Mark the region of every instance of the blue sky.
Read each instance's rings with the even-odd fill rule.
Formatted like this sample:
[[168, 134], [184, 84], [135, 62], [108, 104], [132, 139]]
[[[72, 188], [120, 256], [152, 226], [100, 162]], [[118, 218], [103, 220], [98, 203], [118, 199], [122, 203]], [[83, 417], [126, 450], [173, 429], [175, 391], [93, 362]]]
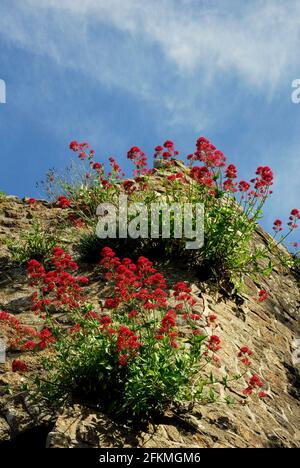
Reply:
[[96, 151], [100, 162], [112, 154], [129, 171], [126, 153], [131, 146], [138, 145], [151, 157], [154, 146], [172, 138], [183, 157], [193, 151], [196, 138], [202, 134], [215, 143], [240, 170], [240, 176], [249, 179], [258, 165], [270, 165], [275, 173], [274, 195], [269, 202], [264, 225], [270, 227], [274, 217], [287, 217], [290, 208], [299, 207], [300, 106], [291, 102], [291, 82], [300, 76], [300, 2], [291, 0], [213, 1], [191, 0], [0, 0], [0, 78], [6, 81], [8, 102], [0, 105], [0, 125], [1, 157], [0, 190], [13, 194], [39, 196], [34, 183], [42, 179], [48, 168], [63, 169], [71, 160], [67, 145], [71, 139], [88, 140]]

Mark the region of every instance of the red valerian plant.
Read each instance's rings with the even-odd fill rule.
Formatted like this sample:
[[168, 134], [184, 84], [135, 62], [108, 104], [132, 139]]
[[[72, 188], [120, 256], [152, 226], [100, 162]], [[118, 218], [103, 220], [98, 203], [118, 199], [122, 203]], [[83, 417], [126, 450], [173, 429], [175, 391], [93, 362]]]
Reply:
[[42, 350], [54, 343], [55, 340], [51, 332], [48, 328], [44, 328], [40, 331], [28, 326], [24, 325], [13, 315], [3, 311], [0, 314], [0, 329], [8, 341], [8, 349], [16, 351], [33, 351]]
[[[128, 151], [127, 156], [134, 164], [133, 178], [128, 180], [113, 157], [108, 158], [110, 167], [107, 172], [104, 162], [95, 160], [95, 151], [91, 150], [87, 142], [71, 141], [70, 148], [84, 164], [82, 177], [72, 183], [62, 183], [63, 194], [58, 202], [63, 208], [68, 208], [69, 213], [79, 227], [83, 224], [95, 227], [97, 206], [102, 202], [118, 203], [118, 196], [125, 191], [131, 202], [143, 203], [149, 208], [152, 203], [159, 203], [163, 200], [171, 205], [175, 202], [192, 204], [203, 203], [205, 207], [204, 214], [204, 243], [197, 256], [197, 266], [203, 270], [201, 277], [220, 283], [226, 287], [233, 284], [236, 289], [243, 287], [245, 274], [268, 274], [276, 260], [276, 245], [281, 243], [296, 229], [299, 212], [296, 208], [292, 210], [287, 226], [287, 232], [283, 233], [283, 222], [277, 218], [273, 226], [275, 240], [263, 248], [251, 245], [251, 240], [260, 220], [265, 202], [272, 193], [274, 181], [274, 174], [268, 165], [258, 165], [253, 178], [239, 180], [238, 169], [235, 164], [230, 163], [224, 153], [205, 137], [197, 138], [195, 151], [187, 156], [189, 163], [187, 168], [178, 161], [178, 153], [172, 140], [167, 140], [161, 145], [157, 145], [154, 150], [154, 168], [150, 170], [144, 150], [135, 145]], [[176, 255], [188, 260], [188, 264], [195, 263], [195, 258], [191, 259], [183, 245], [187, 239], [173, 239], [175, 220], [172, 219], [170, 239], [161, 239], [161, 246], [167, 256]], [[299, 263], [298, 251], [295, 251], [292, 259], [278, 256], [278, 261], [292, 264]], [[140, 243], [151, 247], [151, 239]], [[158, 182], [163, 191], [155, 189]], [[150, 177], [154, 172], [159, 177]], [[162, 237], [161, 230], [158, 236]]]
[[35, 260], [28, 261], [28, 274], [30, 281], [30, 285], [39, 290], [32, 294], [32, 310], [41, 313], [51, 314], [51, 311], [71, 311], [80, 306], [84, 299], [84, 295], [82, 291], [82, 286], [88, 284], [88, 278], [81, 276], [74, 276], [73, 272], [79, 269], [77, 263], [72, 260], [69, 254], [59, 247], [55, 247], [52, 252], [52, 258], [49, 260], [52, 267], [48, 272], [41, 263]]
[[[47, 400], [58, 403], [69, 395], [88, 395], [104, 405], [112, 411], [121, 414], [144, 415], [184, 400], [192, 401], [213, 402], [218, 398], [219, 393], [218, 389], [222, 386], [229, 390], [234, 381], [248, 379], [246, 388], [251, 386], [252, 394], [259, 394], [253, 390], [262, 388], [251, 379], [251, 363], [248, 358], [254, 354], [245, 346], [241, 347], [238, 356], [242, 369], [240, 374], [231, 377], [222, 374], [220, 364], [221, 358], [219, 354], [222, 349], [222, 341], [217, 332], [217, 317], [214, 313], [206, 316], [200, 313], [197, 298], [193, 295], [189, 284], [183, 281], [177, 283], [170, 289], [164, 276], [156, 270], [152, 262], [142, 256], [135, 262], [128, 258], [120, 259], [111, 248], [106, 247], [102, 251], [102, 259], [100, 263], [107, 286], [107, 296], [103, 301], [102, 314], [94, 311], [91, 306], [85, 305], [73, 311], [73, 325], [67, 330], [62, 330], [53, 346], [55, 351], [44, 363], [49, 372], [47, 378], [39, 381], [39, 389]], [[243, 391], [243, 386], [240, 391], [241, 398], [245, 398], [250, 392]]]
[[[88, 304], [84, 303], [79, 284], [86, 283], [88, 279], [71, 275], [67, 270], [76, 270], [77, 266], [63, 249], [55, 247], [51, 264], [54, 269], [48, 271], [36, 261], [29, 262], [28, 273], [31, 284], [38, 290], [33, 297], [34, 309], [47, 312], [50, 327], [38, 331], [23, 325], [12, 315], [5, 312], [0, 312], [0, 325], [6, 336], [10, 336], [10, 347], [26, 352], [42, 351], [49, 346], [52, 352], [41, 356], [46, 375], [36, 377], [35, 381], [43, 397], [53, 404], [60, 404], [68, 396], [93, 398], [115, 413], [131, 415], [144, 415], [184, 401], [214, 402], [219, 396], [220, 386], [229, 391], [234, 382], [246, 380], [246, 386], [240, 390], [241, 399], [253, 394], [261, 398], [268, 395], [262, 390], [263, 382], [251, 369], [252, 365], [249, 359], [254, 353], [246, 346], [241, 346], [237, 356], [242, 367], [241, 372], [230, 377], [222, 371], [220, 366], [223, 343], [218, 333], [217, 316], [212, 313], [205, 315], [199, 311], [199, 304], [188, 283], [180, 281], [170, 288], [164, 275], [158, 272], [150, 260], [142, 256], [134, 263], [130, 258], [120, 259], [110, 247], [102, 250], [101, 268], [106, 282], [107, 297], [103, 301], [102, 312], [97, 312]], [[49, 311], [50, 304], [57, 311], [64, 305], [69, 313], [68, 326], [55, 321]], [[29, 370], [26, 362], [15, 360], [12, 364], [13, 372], [24, 372]], [[232, 401], [228, 395], [224, 401]]]

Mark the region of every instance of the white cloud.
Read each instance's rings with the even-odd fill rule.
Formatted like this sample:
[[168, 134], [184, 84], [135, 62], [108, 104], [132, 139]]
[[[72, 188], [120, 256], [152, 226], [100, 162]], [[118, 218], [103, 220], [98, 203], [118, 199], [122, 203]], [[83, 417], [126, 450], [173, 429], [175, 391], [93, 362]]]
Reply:
[[[91, 24], [109, 23], [117, 30], [136, 36], [137, 46], [140, 41], [157, 44], [170, 64], [175, 67], [181, 76], [191, 75], [200, 69], [213, 79], [220, 79], [220, 74], [235, 72], [244, 82], [260, 88], [267, 85], [276, 88], [282, 78], [297, 67], [300, 26], [299, 19], [300, 5], [297, 0], [278, 1], [274, 0], [265, 1], [255, 0], [248, 3], [231, 1], [215, 2], [172, 0], [77, 0], [29, 0], [18, 2], [24, 10], [34, 12], [35, 17], [34, 26], [27, 24], [27, 35], [34, 37], [34, 28], [47, 31], [47, 19], [49, 12], [53, 11], [61, 25], [59, 37], [51, 37], [51, 31], [43, 32], [50, 42], [50, 46], [64, 39], [69, 40], [75, 37], [71, 34], [73, 27], [72, 22], [79, 26], [77, 42], [84, 41]], [[35, 41], [33, 45], [38, 51], [43, 44]], [[97, 48], [107, 47], [102, 43], [98, 43]], [[18, 40], [24, 40], [26, 32]]]
[[[138, 88], [135, 92], [146, 96], [153, 91], [153, 82], [161, 70], [149, 70], [148, 64], [155, 65], [149, 48], [149, 56], [143, 56], [140, 44], [156, 45], [166, 62], [165, 66], [173, 67], [180, 77], [195, 77], [201, 71], [201, 79], [219, 83], [229, 74], [233, 73], [246, 84], [259, 88], [268, 86], [274, 89], [297, 68], [300, 25], [299, 21], [300, 3], [292, 0], [283, 2], [255, 0], [241, 6], [241, 2], [214, 2], [174, 0], [51, 0], [19, 0], [12, 6], [4, 7], [0, 17], [0, 30], [3, 35], [36, 53], [47, 54], [62, 64], [86, 68], [89, 73], [97, 75], [99, 79], [118, 85], [125, 86], [132, 91], [132, 70], [136, 73]], [[122, 35], [116, 38], [109, 37], [105, 42], [96, 34], [103, 24], [111, 26]], [[123, 66], [122, 77], [116, 78], [113, 60]], [[126, 69], [126, 55], [129, 65]], [[146, 84], [141, 86], [143, 79]]]
[[[237, 1], [171, 0], [10, 0], [1, 5], [0, 24], [0, 37], [33, 53], [48, 56], [59, 66], [81, 71], [104, 86], [124, 90], [152, 107], [160, 116], [164, 112], [164, 126], [180, 125], [187, 126], [196, 132], [216, 125], [216, 114], [220, 113], [218, 103], [222, 103], [221, 119], [226, 120], [229, 109], [222, 101], [226, 87], [233, 85], [250, 93], [262, 93], [266, 99], [272, 99], [274, 92], [283, 87], [289, 87], [291, 79], [297, 78], [300, 2], [291, 0], [283, 2], [254, 0], [248, 3]], [[229, 107], [235, 107], [233, 98]]]

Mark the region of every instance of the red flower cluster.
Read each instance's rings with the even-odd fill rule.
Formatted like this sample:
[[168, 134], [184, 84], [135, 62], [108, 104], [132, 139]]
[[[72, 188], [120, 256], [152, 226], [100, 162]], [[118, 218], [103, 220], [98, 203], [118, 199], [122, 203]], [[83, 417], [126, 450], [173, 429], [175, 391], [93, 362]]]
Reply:
[[239, 191], [243, 193], [248, 191], [251, 185], [247, 182], [243, 180], [239, 182], [238, 187]]
[[187, 300], [191, 298], [190, 293], [191, 293], [191, 289], [187, 283], [185, 282], [177, 282], [174, 288], [174, 298], [175, 296], [177, 300]]
[[220, 349], [221, 349], [220, 342], [221, 342], [220, 338], [216, 335], [211, 335], [213, 336], [210, 336], [207, 347], [208, 347], [211, 351], [216, 352]]
[[135, 146], [128, 151], [127, 155], [128, 159], [132, 160], [136, 168], [134, 172], [134, 177], [139, 176], [145, 174], [147, 171], [146, 166], [147, 168], [147, 158], [144, 152], [139, 148]]
[[208, 186], [206, 187], [211, 187], [214, 185], [214, 181], [213, 174], [206, 166], [198, 167], [200, 166], [196, 166], [192, 168], [191, 167], [190, 175], [192, 179], [193, 179], [201, 185]]
[[167, 178], [170, 182], [174, 182], [175, 180], [179, 180], [184, 183], [188, 182], [187, 181], [183, 173], [179, 172], [178, 173], [169, 175]]
[[33, 328], [28, 326], [23, 325], [15, 316], [10, 314], [6, 312], [0, 312], [0, 327], [8, 338], [10, 348], [15, 349], [19, 349], [23, 351], [30, 351], [34, 350], [43, 349], [55, 341], [53, 336], [51, 332], [46, 328], [45, 328], [39, 332]]
[[37, 286], [40, 291], [33, 293], [32, 298], [33, 305], [32, 310], [39, 312], [48, 311], [50, 306], [56, 309], [63, 308], [69, 310], [79, 307], [84, 298], [82, 291], [81, 285], [88, 283], [88, 278], [79, 276], [77, 278], [66, 270], [74, 271], [78, 269], [77, 263], [72, 260], [69, 254], [59, 247], [53, 248], [53, 255], [51, 259], [51, 263], [54, 269], [47, 271], [37, 260], [30, 260], [27, 268], [31, 286]]
[[111, 165], [112, 170], [116, 173], [117, 173], [117, 174], [121, 172], [121, 168], [114, 158], [111, 155], [108, 159]]
[[239, 358], [241, 358], [241, 362], [246, 366], [250, 366], [251, 364], [250, 360], [247, 358], [253, 355], [253, 352], [246, 346], [244, 346], [240, 348], [238, 355]]
[[170, 160], [172, 157], [176, 157], [179, 153], [174, 147], [174, 142], [170, 140], [166, 140], [162, 148], [162, 146], [156, 146], [155, 149], [154, 157], [155, 159], [160, 158], [166, 161]]
[[123, 182], [123, 186], [126, 193], [129, 194], [133, 193], [136, 189], [135, 181], [130, 180], [126, 180]]
[[[102, 259], [100, 263], [105, 270], [104, 276], [106, 280], [110, 281], [113, 286], [113, 296], [106, 299], [104, 303], [104, 308], [112, 309], [113, 313], [116, 311], [125, 309], [126, 316], [132, 323], [137, 324], [144, 320], [144, 315], [150, 310], [160, 311], [162, 315], [155, 333], [155, 339], [160, 340], [166, 338], [170, 346], [174, 348], [179, 347], [176, 339], [178, 337], [177, 322], [180, 314], [180, 320], [186, 320], [190, 328], [192, 335], [202, 334], [205, 332], [200, 332], [198, 323], [201, 318], [201, 314], [193, 312], [193, 307], [196, 302], [195, 298], [191, 296], [191, 289], [186, 282], [179, 282], [175, 284], [171, 295], [176, 302], [172, 308], [168, 307], [168, 299], [170, 299], [170, 291], [167, 291], [166, 281], [163, 275], [157, 272], [152, 263], [144, 257], [140, 257], [135, 265], [130, 259], [125, 258], [121, 261], [116, 255], [112, 249], [107, 247], [102, 250]], [[209, 338], [208, 349], [215, 352], [220, 348], [220, 339], [214, 335]], [[106, 317], [103, 327], [107, 329], [111, 324], [110, 318]], [[211, 322], [215, 322], [216, 316], [211, 314]], [[210, 322], [206, 320], [203, 324], [203, 328]], [[118, 332], [108, 329], [109, 332], [113, 334]], [[131, 307], [135, 304], [138, 305], [138, 309]], [[123, 355], [122, 359], [125, 364], [126, 359]], [[128, 304], [131, 305], [128, 311]]]
[[71, 203], [71, 201], [65, 196], [59, 196], [57, 202], [58, 206], [63, 209], [65, 209], [69, 207]]
[[144, 257], [140, 257], [135, 265], [130, 259], [125, 258], [121, 261], [109, 247], [102, 250], [102, 259], [100, 263], [107, 271], [105, 274], [105, 279], [110, 280], [113, 278], [115, 285], [115, 297], [106, 299], [104, 307], [109, 308], [117, 308], [121, 297], [123, 301], [129, 302], [132, 300], [137, 300], [141, 301], [141, 305], [147, 309], [154, 309], [165, 305], [167, 293], [165, 291], [166, 285], [164, 277], [153, 267], [153, 263]]
[[95, 170], [97, 171], [102, 170], [103, 166], [102, 164], [98, 162], [94, 162], [91, 167]]
[[[88, 160], [91, 171], [95, 171], [96, 175], [96, 180], [99, 180], [103, 188], [110, 188], [114, 185], [111, 182], [111, 178], [114, 177], [114, 179], [119, 179], [121, 175], [125, 175], [121, 171], [120, 167], [111, 155], [108, 159], [111, 166], [111, 171], [107, 175], [107, 179], [104, 173], [104, 166], [101, 162], [94, 161], [95, 151], [91, 148], [88, 152], [89, 144], [85, 142], [83, 143], [79, 143], [76, 141], [70, 142], [70, 149], [74, 151], [79, 153], [78, 156], [82, 161]], [[86, 172], [86, 180], [91, 180], [93, 184], [94, 180], [95, 180], [90, 172]]]
[[290, 227], [291, 231], [292, 230], [296, 229], [298, 227], [297, 222], [300, 218], [300, 213], [298, 209], [294, 208], [293, 210], [292, 208], [289, 218], [288, 226]]
[[258, 295], [259, 297], [258, 296], [258, 301], [261, 302], [265, 301], [268, 297], [269, 296], [268, 292], [264, 289], [263, 289], [259, 291]]
[[231, 179], [235, 179], [237, 176], [237, 170], [235, 165], [231, 164], [229, 164], [225, 172], [226, 178]]
[[209, 314], [211, 315], [208, 315], [207, 320], [208, 318], [208, 322], [213, 323], [215, 323], [217, 319], [217, 315], [213, 314]]
[[130, 351], [138, 349], [141, 345], [138, 338], [134, 333], [134, 332], [127, 327], [123, 325], [121, 325], [118, 330], [117, 333], [118, 334], [117, 341], [117, 351], [119, 352]]
[[280, 219], [276, 219], [273, 224], [273, 229], [276, 233], [282, 231], [283, 229], [283, 224], [281, 220]]
[[18, 360], [16, 359], [12, 361], [12, 371], [15, 372], [26, 372], [28, 370], [28, 366], [22, 360]]
[[256, 171], [256, 175], [258, 176], [250, 181], [254, 184], [254, 188], [255, 190], [250, 194], [252, 194], [256, 197], [263, 197], [269, 194], [270, 193], [272, 193], [269, 189], [272, 184], [273, 186], [273, 173], [269, 166], [259, 166]]
[[71, 140], [69, 147], [72, 151], [76, 152], [81, 151], [79, 152], [84, 152], [89, 146], [90, 145], [86, 142], [80, 143], [78, 141], [74, 140], [72, 142]]
[[165, 336], [168, 337], [169, 343], [171, 347], [176, 348], [178, 347], [178, 342], [177, 344], [176, 339], [178, 335], [178, 333], [176, 329], [177, 323], [177, 314], [175, 310], [173, 309], [169, 309], [165, 314], [162, 319], [161, 321], [161, 325], [158, 334], [154, 337], [158, 340], [162, 340]]
[[197, 141], [196, 146], [196, 150], [194, 154], [188, 155], [188, 159], [194, 161], [200, 161], [204, 162], [207, 167], [212, 168], [220, 168], [224, 166], [226, 162], [226, 158], [224, 154], [220, 151], [216, 149], [216, 148], [209, 140], [204, 137], [200, 137]]
[[30, 207], [31, 208], [36, 208], [36, 206], [37, 200], [34, 198], [29, 198], [28, 200], [27, 198], [27, 203]]
[[[248, 387], [246, 387], [243, 391], [244, 394], [247, 395], [251, 395], [256, 388], [260, 388], [264, 385], [260, 378], [256, 375], [254, 375], [249, 379], [248, 383]], [[259, 395], [262, 399], [265, 395], [266, 397], [266, 393], [264, 392], [260, 392]]]
[[[200, 137], [197, 141], [195, 153], [188, 155], [188, 160], [193, 161], [202, 161], [204, 166], [196, 166], [191, 168], [190, 173], [191, 178], [198, 182], [199, 184], [210, 188], [208, 193], [213, 196], [224, 191], [230, 193], [234, 193], [238, 191], [242, 192], [242, 199], [245, 199], [245, 193], [249, 191], [251, 187], [250, 183], [244, 180], [237, 182], [233, 181], [237, 178], [237, 169], [234, 164], [230, 164], [224, 169], [226, 165], [226, 158], [222, 152], [218, 150], [209, 140], [204, 137]], [[273, 174], [271, 169], [267, 166], [259, 166], [256, 171], [256, 177], [250, 181], [254, 185], [252, 190], [248, 193], [249, 201], [256, 198], [261, 198], [271, 193], [270, 187], [273, 183]]]

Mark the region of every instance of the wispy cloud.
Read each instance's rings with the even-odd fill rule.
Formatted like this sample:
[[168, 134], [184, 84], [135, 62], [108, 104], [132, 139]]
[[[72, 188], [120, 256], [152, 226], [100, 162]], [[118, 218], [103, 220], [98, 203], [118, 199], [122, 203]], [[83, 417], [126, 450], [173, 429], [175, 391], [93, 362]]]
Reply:
[[[298, 57], [300, 3], [292, 0], [283, 2], [255, 0], [246, 4], [232, 0], [227, 2], [215, 1], [211, 2], [188, 0], [66, 0], [23, 0], [13, 2], [16, 8], [11, 8], [11, 0], [8, 8], [2, 8], [0, 19], [0, 31], [4, 37], [37, 54], [46, 54], [62, 66], [80, 69], [105, 85], [119, 87], [146, 100], [157, 101], [166, 108], [175, 106], [170, 98], [176, 90], [179, 100], [186, 94], [181, 80], [192, 85], [187, 105], [191, 105], [191, 100], [205, 100], [209, 89], [235, 79], [240, 85], [251, 86], [266, 95], [273, 92], [296, 73]], [[184, 98], [178, 107], [182, 110]], [[108, 27], [114, 29], [114, 35]]]

